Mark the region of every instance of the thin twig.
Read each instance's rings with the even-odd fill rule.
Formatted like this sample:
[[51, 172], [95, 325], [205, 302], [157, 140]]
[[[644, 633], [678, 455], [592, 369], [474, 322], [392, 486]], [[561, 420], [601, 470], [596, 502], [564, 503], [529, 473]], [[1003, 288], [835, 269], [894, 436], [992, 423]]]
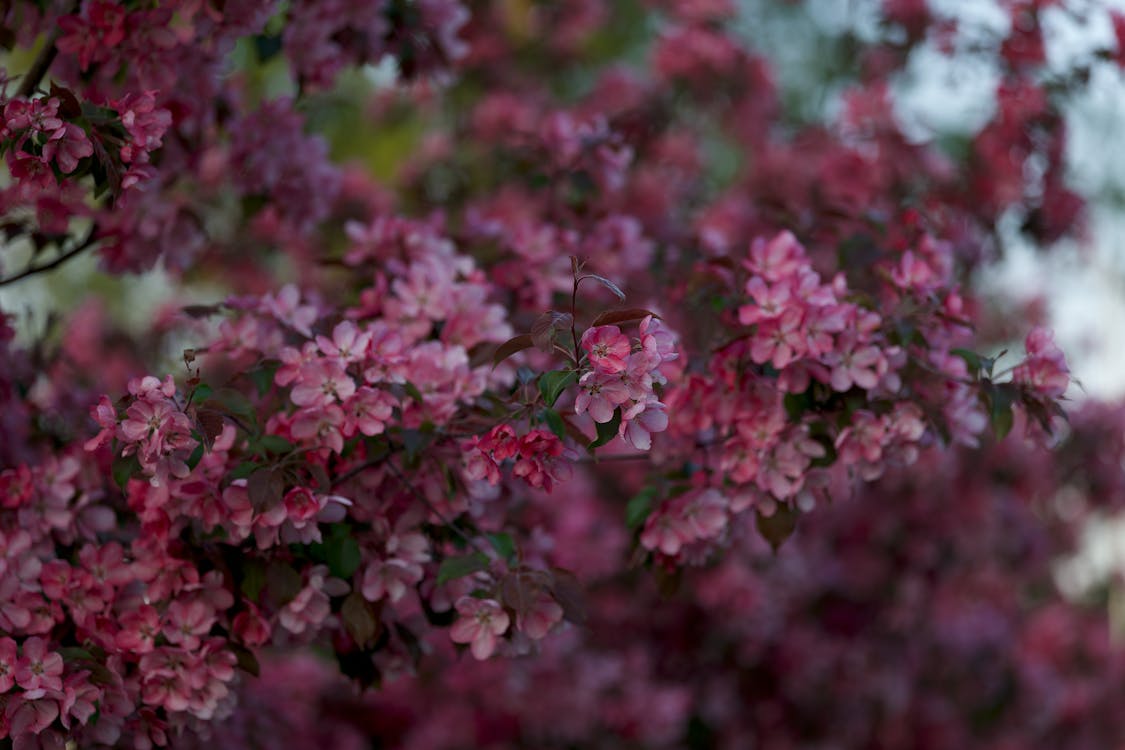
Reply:
[[348, 470], [334, 479], [331, 484], [331, 488], [335, 489], [364, 471], [375, 467], [386, 461], [392, 455], [389, 451], [383, 455], [369, 460]]
[[0, 286], [4, 286], [39, 273], [51, 270], [62, 265], [83, 252], [96, 243], [96, 224], [90, 230], [87, 236], [77, 245], [51, 261], [37, 266], [30, 266], [12, 277], [0, 279]]
[[649, 461], [651, 456], [647, 453], [638, 453], [636, 454], [618, 454], [606, 456], [594, 456], [580, 457], [572, 462], [578, 464], [597, 464], [614, 461], [616, 462], [627, 461]]
[[488, 550], [481, 545], [477, 540], [465, 534], [439, 511], [428, 498], [415, 488], [396, 466], [388, 460], [387, 466], [390, 471], [410, 493], [427, 507], [430, 512], [434, 514], [444, 526], [448, 527], [477, 551], [488, 556]]

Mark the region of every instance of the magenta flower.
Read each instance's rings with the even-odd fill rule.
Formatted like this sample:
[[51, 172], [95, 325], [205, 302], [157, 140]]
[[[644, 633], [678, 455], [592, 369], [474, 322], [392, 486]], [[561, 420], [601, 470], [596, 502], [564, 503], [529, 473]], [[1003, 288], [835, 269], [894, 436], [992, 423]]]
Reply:
[[45, 161], [54, 160], [60, 171], [65, 174], [72, 172], [76, 169], [80, 160], [93, 155], [93, 146], [83, 129], [72, 123], [67, 123], [53, 132], [43, 146], [42, 157]]

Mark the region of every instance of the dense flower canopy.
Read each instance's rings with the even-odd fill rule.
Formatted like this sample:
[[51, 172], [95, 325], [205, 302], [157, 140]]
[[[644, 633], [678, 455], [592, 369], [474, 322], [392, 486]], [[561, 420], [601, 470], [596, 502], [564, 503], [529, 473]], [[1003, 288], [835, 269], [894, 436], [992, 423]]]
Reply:
[[[0, 310], [0, 736], [14, 747], [417, 747], [1111, 747], [1125, 736], [1113, 706], [1125, 675], [1103, 614], [1059, 597], [1050, 571], [1088, 515], [1113, 509], [1123, 493], [1121, 412], [1091, 405], [1068, 416], [1061, 404], [1071, 379], [1065, 358], [1047, 328], [997, 319], [974, 274], [1000, 253], [995, 227], [1011, 217], [1041, 247], [1082, 234], [1083, 200], [1066, 185], [1064, 98], [1085, 76], [1047, 67], [1043, 19], [1069, 5], [1061, 0], [1004, 0], [1009, 26], [987, 50], [1000, 74], [991, 117], [959, 147], [907, 137], [895, 113], [892, 81], [922, 43], [955, 50], [959, 23], [920, 0], [870, 2], [879, 32], [849, 42], [831, 114], [804, 118], [727, 0], [261, 2], [70, 0], [5, 4], [1, 145], [10, 176], [0, 188], [0, 290], [88, 255], [125, 284], [155, 265], [169, 278], [168, 299], [139, 335], [125, 335], [93, 291], [56, 328], [16, 337], [17, 310]], [[1115, 65], [1120, 52], [1105, 48], [1080, 65]], [[779, 14], [802, 3], [763, 2]]]

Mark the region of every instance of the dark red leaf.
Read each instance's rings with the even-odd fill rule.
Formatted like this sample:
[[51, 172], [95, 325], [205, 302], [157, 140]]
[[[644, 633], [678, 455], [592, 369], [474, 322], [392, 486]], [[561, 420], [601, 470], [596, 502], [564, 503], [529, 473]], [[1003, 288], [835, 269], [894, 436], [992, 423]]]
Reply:
[[551, 568], [552, 575], [548, 590], [562, 608], [564, 619], [572, 623], [582, 625], [587, 619], [587, 610], [583, 588], [575, 575], [569, 571], [561, 568]]
[[627, 309], [614, 310], [603, 312], [594, 319], [591, 324], [592, 326], [613, 325], [642, 320], [646, 317], [651, 316], [659, 319], [660, 316], [646, 309], [640, 308], [631, 308]]
[[282, 472], [276, 468], [261, 468], [249, 476], [247, 482], [247, 488], [250, 503], [255, 510], [260, 511], [273, 507], [281, 501], [284, 490], [284, 482]]
[[493, 367], [494, 367], [509, 357], [523, 350], [534, 346], [534, 342], [530, 334], [521, 334], [510, 339], [499, 346], [496, 350], [493, 356]]
[[571, 315], [552, 310], [544, 313], [538, 317], [531, 327], [531, 335], [534, 346], [544, 351], [551, 352], [554, 339], [558, 332], [571, 326], [573, 319]]

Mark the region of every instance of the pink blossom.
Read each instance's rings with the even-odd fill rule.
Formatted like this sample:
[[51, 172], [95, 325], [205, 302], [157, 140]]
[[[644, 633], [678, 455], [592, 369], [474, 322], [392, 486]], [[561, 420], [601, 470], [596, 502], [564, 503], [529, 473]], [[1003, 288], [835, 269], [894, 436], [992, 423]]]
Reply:
[[190, 650], [197, 649], [201, 642], [201, 637], [207, 634], [216, 620], [214, 610], [200, 599], [193, 599], [188, 601], [178, 600], [171, 602], [165, 615], [163, 633], [169, 642]]
[[317, 345], [322, 353], [328, 357], [336, 359], [345, 364], [362, 360], [365, 356], [371, 340], [371, 333], [361, 332], [352, 321], [343, 321], [334, 327], [331, 340], [321, 334], [316, 337]]
[[620, 373], [621, 381], [628, 390], [629, 398], [636, 400], [644, 400], [652, 394], [654, 378], [651, 372], [661, 361], [658, 355], [651, 354], [647, 351], [639, 351], [629, 355], [627, 368]]
[[265, 644], [271, 636], [271, 627], [255, 605], [247, 603], [247, 609], [236, 615], [232, 623], [232, 630], [238, 640], [249, 647], [255, 647]]
[[556, 624], [562, 621], [564, 612], [561, 607], [546, 591], [538, 590], [533, 602], [526, 612], [517, 612], [517, 629], [533, 640], [542, 640]]
[[405, 594], [408, 588], [422, 581], [423, 573], [421, 566], [401, 559], [390, 559], [372, 563], [364, 573], [360, 590], [365, 599], [374, 602], [386, 597], [393, 603], [399, 601]]
[[619, 373], [627, 368], [627, 360], [631, 352], [631, 347], [628, 337], [623, 334], [617, 326], [608, 325], [589, 328], [583, 333], [580, 343], [596, 371], [607, 373]]
[[100, 428], [99, 433], [84, 444], [85, 450], [92, 451], [108, 443], [112, 440], [117, 424], [117, 413], [108, 397], [103, 395], [96, 406], [91, 409], [91, 415]]
[[25, 692], [25, 697], [29, 699], [40, 698], [49, 690], [61, 690], [62, 684], [63, 660], [61, 655], [48, 649], [47, 641], [38, 637], [31, 637], [22, 643], [21, 654], [14, 676], [15, 681]]
[[345, 422], [345, 416], [340, 407], [333, 404], [323, 408], [311, 408], [303, 409], [297, 413], [291, 426], [293, 436], [301, 440], [309, 441], [339, 454], [343, 450], [344, 440], [341, 430]]
[[826, 355], [825, 360], [831, 367], [831, 384], [834, 390], [841, 392], [850, 390], [854, 385], [864, 389], [872, 389], [878, 384], [880, 376], [878, 370], [883, 361], [882, 355], [877, 347], [852, 341], [847, 348], [841, 348]]
[[746, 294], [752, 298], [753, 302], [739, 308], [739, 322], [744, 325], [752, 325], [759, 322], [771, 320], [778, 317], [790, 307], [792, 297], [790, 286], [783, 282], [770, 285], [760, 277], [755, 276], [746, 283]]
[[[4, 711], [8, 724], [10, 735], [13, 739], [13, 747], [20, 746], [22, 750], [30, 735], [41, 735], [55, 720], [59, 714], [59, 707], [56, 700], [39, 696], [30, 696], [26, 694], [11, 697]], [[31, 740], [33, 749], [38, 743], [36, 738]], [[50, 739], [61, 740], [58, 736], [54, 735]]]
[[120, 619], [121, 628], [116, 635], [115, 642], [118, 648], [138, 654], [145, 654], [151, 652], [155, 647], [155, 640], [161, 631], [160, 615], [156, 609], [150, 605], [143, 605], [137, 609], [123, 614]]
[[651, 434], [666, 430], [669, 423], [665, 405], [654, 399], [639, 401], [623, 411], [619, 435], [638, 450], [648, 450], [651, 446]]
[[750, 271], [770, 282], [777, 282], [795, 275], [798, 270], [807, 263], [804, 250], [791, 232], [784, 231], [768, 241], [764, 238], [756, 238], [751, 245], [749, 259], [744, 262]]
[[1063, 353], [1054, 342], [1053, 335], [1048, 329], [1037, 327], [1028, 334], [1025, 341], [1027, 358], [1013, 369], [1013, 379], [1017, 382], [1027, 384], [1045, 397], [1054, 398], [1062, 396], [1069, 384], [1069, 370]]
[[629, 390], [620, 378], [608, 373], [592, 371], [583, 375], [579, 381], [580, 389], [575, 404], [575, 414], [589, 413], [594, 422], [605, 423], [610, 421], [617, 406], [624, 404], [629, 398]]
[[784, 369], [795, 359], [803, 355], [806, 340], [806, 333], [802, 327], [802, 316], [800, 310], [788, 309], [778, 318], [760, 322], [753, 338], [751, 357], [758, 364], [769, 362], [778, 370]]
[[450, 636], [454, 642], [471, 644], [470, 649], [474, 659], [485, 660], [494, 652], [497, 644], [497, 637], [507, 631], [510, 623], [509, 616], [495, 600], [462, 596], [456, 603], [458, 618], [451, 627]]
[[322, 407], [340, 401], [345, 401], [355, 393], [356, 387], [354, 380], [348, 375], [340, 362], [332, 360], [323, 360], [308, 363], [301, 368], [296, 384], [292, 387], [291, 396], [293, 403], [303, 407]]
[[671, 513], [658, 511], [651, 514], [647, 519], [640, 537], [641, 544], [646, 548], [652, 550], [657, 550], [666, 555], [673, 556], [679, 553], [682, 547], [694, 540], [695, 536], [690, 523], [685, 519]]
[[63, 33], [56, 43], [60, 51], [77, 56], [82, 70], [88, 69], [93, 63], [104, 61], [125, 38], [125, 21], [127, 13], [126, 8], [108, 0], [96, 0], [85, 5], [81, 15], [66, 15], [59, 19], [58, 24]]
[[0, 639], [0, 694], [6, 693], [16, 682], [16, 674], [18, 667], [17, 645], [13, 639], [6, 637]]
[[370, 437], [382, 434], [393, 415], [396, 399], [384, 390], [362, 386], [355, 393], [343, 406], [346, 417], [343, 432], [349, 437], [358, 432]]
[[49, 135], [47, 142], [43, 145], [42, 158], [46, 161], [54, 160], [60, 171], [65, 174], [72, 172], [76, 169], [79, 161], [93, 154], [93, 146], [83, 129], [72, 123], [67, 123]]
[[267, 295], [261, 299], [261, 311], [273, 315], [278, 320], [290, 326], [298, 332], [307, 337], [312, 337], [310, 326], [317, 319], [317, 309], [311, 305], [302, 305], [300, 301], [300, 291], [295, 285], [289, 284], [284, 287], [275, 295]]
[[640, 338], [643, 351], [652, 359], [658, 363], [674, 360], [680, 356], [676, 350], [675, 337], [664, 325], [662, 321], [650, 315], [642, 319], [639, 325]]

